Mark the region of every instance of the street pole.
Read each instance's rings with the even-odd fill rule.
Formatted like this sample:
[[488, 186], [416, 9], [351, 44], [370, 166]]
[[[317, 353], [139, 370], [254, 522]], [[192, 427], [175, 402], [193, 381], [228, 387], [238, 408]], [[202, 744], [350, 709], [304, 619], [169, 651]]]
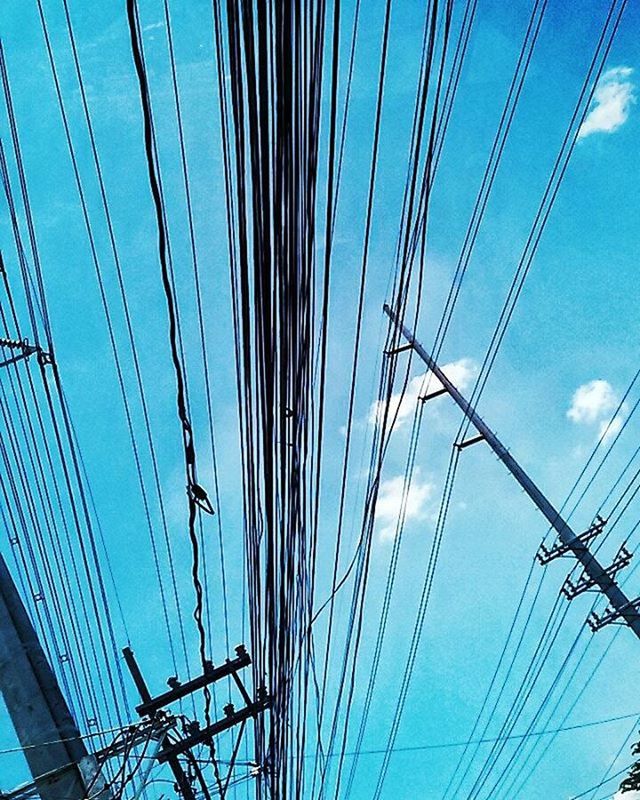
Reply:
[[89, 755], [54, 674], [50, 666], [4, 559], [0, 553], [0, 688], [41, 800], [84, 800], [87, 785], [94, 785], [94, 795], [100, 795], [104, 784], [95, 780], [97, 766], [94, 758]]

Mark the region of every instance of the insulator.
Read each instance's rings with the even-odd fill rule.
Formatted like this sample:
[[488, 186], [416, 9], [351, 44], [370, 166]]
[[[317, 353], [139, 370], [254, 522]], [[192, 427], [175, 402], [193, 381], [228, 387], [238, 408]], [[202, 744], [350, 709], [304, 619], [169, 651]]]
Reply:
[[0, 346], [5, 347], [9, 349], [25, 349], [29, 348], [28, 340], [17, 340], [1, 337], [0, 338]]

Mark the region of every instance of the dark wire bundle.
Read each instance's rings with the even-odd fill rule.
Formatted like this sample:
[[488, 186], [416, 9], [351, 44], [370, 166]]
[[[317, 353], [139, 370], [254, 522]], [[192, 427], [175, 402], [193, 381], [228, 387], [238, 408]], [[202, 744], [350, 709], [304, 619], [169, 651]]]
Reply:
[[[304, 778], [303, 749], [309, 685], [310, 640], [306, 633], [310, 627], [318, 519], [319, 471], [321, 457], [330, 243], [326, 250], [323, 270], [316, 265], [316, 195], [319, 172], [319, 131], [327, 7], [322, 0], [309, 4], [230, 2], [224, 7], [216, 0], [214, 14], [220, 95], [243, 473], [244, 518], [250, 628], [256, 690], [264, 685], [272, 699], [271, 717], [256, 724], [256, 761], [264, 771], [257, 790], [279, 798], [301, 796]], [[332, 133], [335, 137], [335, 85], [339, 4], [334, 5]], [[334, 147], [332, 138], [329, 155], [327, 196], [331, 207]], [[330, 239], [328, 220], [325, 235]]]

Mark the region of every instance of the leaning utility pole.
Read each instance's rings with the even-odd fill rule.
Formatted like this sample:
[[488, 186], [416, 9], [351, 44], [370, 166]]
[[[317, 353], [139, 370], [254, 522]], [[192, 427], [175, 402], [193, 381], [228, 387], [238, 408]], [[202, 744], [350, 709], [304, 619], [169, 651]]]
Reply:
[[38, 793], [42, 800], [84, 800], [88, 787], [92, 787], [92, 797], [105, 797], [104, 783], [99, 779], [97, 765], [93, 756], [89, 755], [54, 674], [48, 662], [4, 559], [0, 553], [0, 688], [20, 742]]
[[559, 541], [552, 549], [541, 548], [538, 558], [543, 565], [560, 556], [571, 554], [583, 565], [583, 573], [577, 582], [566, 581], [562, 591], [569, 600], [588, 590], [599, 589], [609, 601], [609, 607], [602, 616], [593, 614], [588, 622], [594, 631], [610, 623], [624, 623], [640, 638], [640, 598], [630, 599], [616, 582], [616, 574], [630, 562], [632, 556], [623, 545], [610, 567], [603, 567], [589, 548], [589, 543], [603, 528], [605, 521], [600, 520], [583, 533], [577, 535], [507, 449], [443, 372], [435, 361], [402, 323], [395, 312], [385, 303], [384, 311], [398, 328], [409, 345], [426, 365], [477, 431], [478, 435], [467, 441], [458, 443], [457, 447], [461, 449], [468, 445], [484, 440], [503, 463], [557, 533]]

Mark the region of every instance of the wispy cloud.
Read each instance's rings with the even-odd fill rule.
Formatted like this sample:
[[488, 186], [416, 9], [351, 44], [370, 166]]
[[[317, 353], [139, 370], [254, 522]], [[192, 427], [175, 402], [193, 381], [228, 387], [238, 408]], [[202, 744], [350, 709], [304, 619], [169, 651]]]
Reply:
[[632, 68], [623, 66], [610, 69], [602, 75], [595, 90], [591, 108], [579, 131], [578, 138], [581, 139], [594, 133], [612, 133], [622, 126], [628, 118], [631, 106], [635, 101], [635, 86], [630, 79], [633, 72]]
[[[404, 483], [404, 475], [399, 475], [382, 482], [379, 491], [375, 515], [379, 538], [383, 541], [391, 541], [395, 538], [397, 521], [400, 517], [403, 503]], [[426, 505], [433, 495], [435, 490], [435, 485], [427, 480], [422, 478], [420, 469], [416, 468], [409, 488], [406, 497], [405, 521], [425, 519], [427, 515], [426, 510]]]
[[[426, 392], [434, 392], [442, 388], [440, 381], [428, 371], [416, 376], [410, 380], [403, 396], [400, 392], [391, 396], [389, 403], [389, 418], [390, 422], [397, 413], [396, 428], [404, 424], [414, 412], [417, 401]], [[477, 373], [477, 367], [471, 359], [463, 358], [445, 365], [441, 368], [444, 373], [458, 389], [463, 390], [467, 388]], [[381, 422], [384, 414], [385, 404], [377, 400], [371, 405], [368, 416], [369, 424], [376, 424]]]
[[576, 424], [591, 425], [598, 424], [598, 438], [605, 442], [615, 437], [622, 427], [626, 410], [624, 404], [613, 418], [611, 413], [617, 409], [620, 401], [614, 389], [608, 381], [601, 379], [596, 379], [579, 386], [574, 393], [571, 404], [567, 412], [567, 417]]
[[[609, 420], [602, 420], [599, 427], [599, 438], [603, 443], [607, 443], [614, 438], [618, 434], [622, 427], [624, 422], [624, 414], [620, 413]], [[620, 410], [624, 412], [624, 407]]]

